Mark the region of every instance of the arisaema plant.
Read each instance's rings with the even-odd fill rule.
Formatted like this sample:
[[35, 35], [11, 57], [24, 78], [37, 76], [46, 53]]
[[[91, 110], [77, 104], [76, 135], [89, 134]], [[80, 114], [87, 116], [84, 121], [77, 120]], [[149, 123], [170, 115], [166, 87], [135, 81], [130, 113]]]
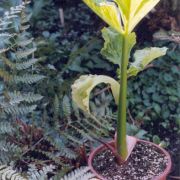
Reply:
[[86, 112], [90, 113], [89, 104], [89, 97], [92, 90], [95, 86], [101, 83], [105, 83], [110, 85], [115, 101], [118, 106], [117, 129], [117, 140], [116, 144], [117, 150], [122, 160], [126, 160], [128, 155], [128, 151], [126, 135], [126, 122], [127, 88], [127, 79], [132, 76], [136, 76], [139, 72], [144, 70], [148, 64], [152, 62], [155, 59], [166, 54], [167, 48], [165, 47], [161, 48], [155, 47], [146, 48], [141, 50], [136, 50], [133, 56], [134, 62], [130, 63], [129, 60], [131, 53], [132, 49], [136, 43], [136, 35], [133, 31], [137, 25], [157, 4], [161, 0], [110, 0], [112, 1], [104, 0], [83, 0], [93, 11], [109, 25], [109, 27], [104, 27], [102, 30], [102, 35], [104, 39], [104, 46], [101, 51], [102, 55], [106, 57], [109, 61], [119, 66], [120, 74], [119, 82], [110, 77], [102, 75], [85, 75], [76, 80], [72, 87], [72, 95], [73, 99], [79, 107]]

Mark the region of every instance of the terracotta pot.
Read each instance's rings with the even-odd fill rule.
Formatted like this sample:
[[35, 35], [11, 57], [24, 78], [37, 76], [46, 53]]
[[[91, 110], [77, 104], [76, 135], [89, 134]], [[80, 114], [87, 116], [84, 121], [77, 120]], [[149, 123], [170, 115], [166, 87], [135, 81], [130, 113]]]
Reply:
[[[141, 142], [149, 144], [154, 146], [158, 148], [160, 152], [162, 152], [168, 159], [168, 164], [166, 168], [163, 173], [158, 176], [153, 178], [153, 180], [166, 180], [167, 177], [170, 172], [172, 164], [171, 159], [171, 158], [168, 152], [159, 146], [153, 143], [146, 141], [138, 139], [139, 142]], [[97, 153], [98, 153], [107, 148], [106, 146], [102, 145], [101, 146], [91, 152], [91, 153], [88, 160], [88, 164], [91, 170], [96, 176], [98, 178], [101, 180], [107, 180], [99, 174], [96, 171], [93, 167], [93, 160]], [[115, 145], [114, 141], [109, 142], [110, 145], [113, 146]]]

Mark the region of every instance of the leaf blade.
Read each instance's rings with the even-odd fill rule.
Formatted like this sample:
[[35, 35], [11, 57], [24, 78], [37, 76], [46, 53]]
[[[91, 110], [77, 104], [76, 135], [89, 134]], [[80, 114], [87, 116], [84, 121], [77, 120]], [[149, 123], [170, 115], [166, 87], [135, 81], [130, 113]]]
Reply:
[[157, 58], [162, 56], [165, 55], [168, 49], [169, 48], [164, 47], [162, 48], [152, 47], [150, 48], [146, 48], [141, 50], [137, 50], [134, 55], [135, 62], [134, 60], [133, 64], [132, 62], [128, 70], [128, 77], [135, 76], [141, 71], [144, 70], [145, 67], [150, 63]]
[[103, 28], [102, 31], [102, 35], [105, 41], [104, 44], [104, 46], [101, 51], [101, 54], [105, 57], [111, 62], [114, 64], [118, 64], [120, 68], [121, 64], [122, 52], [122, 45], [123, 39], [122, 35], [114, 31], [112, 30], [114, 29], [107, 28]]
[[119, 10], [114, 2], [109, 2], [105, 0], [83, 0], [84, 3], [88, 6], [101, 18], [109, 25], [113, 28], [120, 33], [123, 33], [123, 28], [121, 22], [121, 16]]
[[120, 85], [117, 81], [112, 78], [108, 76], [102, 75], [83, 75], [77, 80], [76, 80], [72, 86], [72, 98], [79, 108], [86, 112], [90, 113], [89, 104], [90, 94], [94, 87], [101, 83], [109, 84], [111, 85], [111, 89], [115, 100], [116, 104], [118, 104], [119, 94]]

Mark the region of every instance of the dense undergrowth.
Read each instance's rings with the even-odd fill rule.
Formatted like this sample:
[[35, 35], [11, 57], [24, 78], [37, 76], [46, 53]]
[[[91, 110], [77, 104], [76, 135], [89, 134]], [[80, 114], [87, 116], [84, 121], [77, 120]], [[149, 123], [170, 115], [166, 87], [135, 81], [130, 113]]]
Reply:
[[[107, 74], [111, 76], [116, 76], [117, 67], [111, 64], [102, 57], [99, 53], [103, 41], [100, 37], [100, 30], [104, 25], [87, 7], [78, 1], [60, 3], [55, 0], [39, 0], [32, 3], [27, 9], [27, 15], [31, 15], [30, 23], [32, 27], [27, 31], [35, 38], [33, 44], [36, 44], [37, 49], [33, 57], [38, 58], [36, 64], [36, 68], [30, 68], [29, 72], [43, 74], [43, 78], [39, 83], [28, 86], [28, 90], [43, 96], [43, 99], [36, 103], [38, 107], [25, 117], [14, 112], [12, 120], [0, 127], [0, 133], [7, 137], [6, 142], [2, 141], [4, 149], [0, 149], [0, 162], [5, 165], [13, 167], [21, 175], [26, 177], [49, 179], [54, 176], [54, 179], [58, 179], [68, 172], [74, 169], [82, 166], [86, 166], [87, 156], [90, 149], [94, 145], [98, 144], [97, 138], [103, 135], [105, 141], [114, 135], [114, 119], [116, 116], [116, 107], [108, 87], [103, 85], [96, 88], [92, 94], [92, 100], [90, 105], [94, 116], [90, 116], [82, 112], [72, 103], [70, 94], [72, 82], [81, 75], [86, 73], [97, 74]], [[166, 40], [152, 40], [153, 32], [160, 29], [150, 27], [151, 19], [147, 19], [144, 23], [148, 27], [146, 32], [141, 33], [141, 29], [137, 29], [139, 40], [138, 46], [142, 47], [145, 45], [167, 46], [169, 48], [167, 56], [159, 59], [149, 67], [136, 78], [131, 79], [129, 83], [128, 98], [128, 134], [135, 135], [140, 138], [149, 139], [155, 142], [164, 144], [174, 157], [174, 166], [172, 176], [180, 176], [178, 156], [180, 156], [178, 147], [180, 143], [178, 139], [180, 126], [180, 112], [179, 101], [180, 95], [179, 48], [179, 44], [173, 39], [172, 32], [168, 31]], [[17, 5], [22, 1], [17, 0], [15, 1], [2, 1], [0, 12], [2, 14], [12, 6]], [[65, 24], [63, 25], [60, 20], [59, 8], [63, 8], [64, 12]], [[14, 86], [13, 84], [13, 89], [20, 90], [27, 92], [23, 85], [21, 84]], [[2, 76], [0, 73], [0, 92], [4, 95]], [[151, 39], [145, 36], [151, 31]], [[11, 127], [15, 127], [16, 131], [11, 131]], [[12, 60], [14, 60], [11, 56], [7, 56]]]

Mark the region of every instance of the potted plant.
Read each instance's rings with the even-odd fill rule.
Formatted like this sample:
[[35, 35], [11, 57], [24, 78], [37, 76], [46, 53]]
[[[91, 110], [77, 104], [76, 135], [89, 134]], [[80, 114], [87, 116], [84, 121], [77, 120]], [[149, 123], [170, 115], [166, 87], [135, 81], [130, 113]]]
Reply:
[[110, 26], [102, 29], [102, 35], [105, 41], [104, 46], [101, 52], [109, 61], [119, 66], [118, 73], [119, 81], [104, 75], [82, 75], [72, 86], [72, 95], [73, 99], [78, 106], [78, 107], [87, 112], [90, 113], [89, 104], [89, 97], [92, 89], [100, 83], [106, 83], [110, 85], [115, 101], [118, 106], [117, 127], [117, 133], [114, 140], [97, 148], [90, 154], [88, 164], [99, 179], [126, 179], [161, 180], [166, 178], [171, 168], [171, 159], [169, 154], [159, 146], [149, 142], [137, 139], [126, 135], [126, 112], [127, 90], [127, 79], [130, 77], [135, 76], [141, 71], [145, 69], [149, 63], [150, 63], [155, 59], [166, 54], [167, 48], [165, 47], [160, 48], [156, 47], [151, 47], [140, 50], [136, 50], [133, 57], [134, 61], [130, 63], [129, 61], [132, 48], [133, 48], [136, 43], [136, 35], [133, 31], [136, 26], [142, 19], [145, 16], [151, 11], [160, 0], [114, 0], [110, 1], [106, 0], [83, 0], [88, 6]]

